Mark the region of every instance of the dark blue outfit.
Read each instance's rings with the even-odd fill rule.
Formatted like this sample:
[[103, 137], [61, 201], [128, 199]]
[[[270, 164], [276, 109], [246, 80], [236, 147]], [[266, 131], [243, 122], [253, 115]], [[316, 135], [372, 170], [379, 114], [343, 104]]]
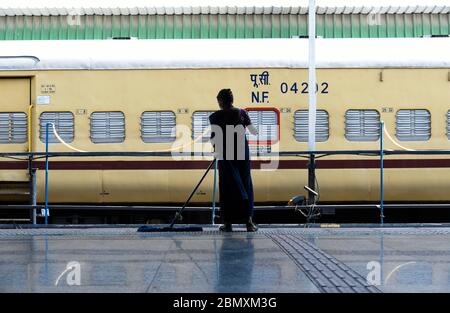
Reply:
[[[226, 132], [226, 125], [232, 125], [234, 126], [241, 125], [245, 128], [252, 123], [246, 111], [236, 108], [220, 110], [212, 114], [209, 118], [211, 125], [216, 125], [222, 129], [223, 137], [223, 154], [218, 157], [219, 183], [221, 217], [223, 223], [246, 223], [249, 217], [253, 216], [254, 199], [252, 179], [251, 178], [251, 166], [249, 148], [247, 139], [245, 135], [234, 134], [234, 156], [227, 159]], [[237, 159], [237, 146], [244, 144], [244, 159]], [[211, 139], [215, 136], [213, 128]]]

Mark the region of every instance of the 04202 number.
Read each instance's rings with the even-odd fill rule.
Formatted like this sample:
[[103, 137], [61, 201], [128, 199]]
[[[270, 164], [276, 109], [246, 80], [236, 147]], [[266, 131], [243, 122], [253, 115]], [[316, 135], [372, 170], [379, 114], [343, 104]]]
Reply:
[[[295, 82], [291, 85], [289, 87], [289, 83], [284, 82], [280, 84], [280, 89], [283, 94], [285, 94], [289, 92], [291, 92], [295, 94], [299, 93], [299, 92], [303, 94], [308, 94], [308, 87], [309, 87], [307, 82], [302, 82], [300, 85], [300, 89], [297, 82]], [[328, 94], [328, 89], [329, 85], [327, 82], [323, 82], [319, 84], [316, 84], [316, 93], [320, 92], [322, 94]]]

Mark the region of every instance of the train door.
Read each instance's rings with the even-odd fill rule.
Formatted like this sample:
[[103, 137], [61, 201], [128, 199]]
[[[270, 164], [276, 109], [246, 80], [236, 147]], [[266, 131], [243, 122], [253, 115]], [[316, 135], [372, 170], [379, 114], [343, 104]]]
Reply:
[[[30, 103], [30, 78], [0, 78], [0, 152], [26, 152], [28, 148], [28, 110]], [[26, 161], [15, 160], [1, 157], [0, 160], [0, 200], [7, 201], [22, 200], [26, 197], [27, 191], [27, 184], [29, 180]]]

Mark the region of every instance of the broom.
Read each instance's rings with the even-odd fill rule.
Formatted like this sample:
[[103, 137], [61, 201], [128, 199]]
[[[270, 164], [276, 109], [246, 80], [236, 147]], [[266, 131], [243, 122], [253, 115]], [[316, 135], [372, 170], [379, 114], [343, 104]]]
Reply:
[[208, 173], [216, 161], [216, 159], [213, 159], [198, 183], [184, 204], [175, 214], [169, 226], [153, 226], [145, 225], [138, 228], [137, 232], [196, 232], [203, 231], [203, 228], [199, 226], [185, 226], [175, 227], [176, 221], [181, 218], [181, 214], [190, 201]]

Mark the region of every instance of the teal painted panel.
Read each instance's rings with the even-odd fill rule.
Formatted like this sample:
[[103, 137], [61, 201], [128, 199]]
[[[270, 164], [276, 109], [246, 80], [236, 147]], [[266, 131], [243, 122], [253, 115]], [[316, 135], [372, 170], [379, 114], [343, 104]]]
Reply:
[[343, 16], [343, 20], [342, 22], [343, 28], [342, 26], [343, 34], [342, 38], [348, 38], [352, 37], [352, 28], [351, 17], [349, 16]]
[[210, 38], [218, 38], [218, 25], [219, 21], [218, 20], [218, 16], [216, 15], [210, 15], [209, 18], [210, 23], [209, 30]]
[[413, 36], [415, 37], [419, 37], [423, 35], [423, 31], [422, 16], [421, 14], [414, 14], [412, 15], [413, 31]]
[[218, 15], [218, 34], [217, 38], [227, 38], [227, 16], [225, 15]]
[[103, 21], [104, 25], [102, 35], [104, 39], [111, 38], [112, 36], [112, 19], [108, 17], [105, 16]]
[[361, 37], [360, 36], [360, 24], [359, 15], [353, 14], [350, 15], [351, 23], [351, 36], [357, 38]]
[[14, 27], [13, 32], [14, 32], [13, 36], [13, 40], [17, 40], [21, 38], [23, 35], [23, 31], [24, 27], [23, 22], [24, 24], [24, 17], [22, 16], [15, 16], [14, 19]]
[[27, 24], [27, 17], [25, 16], [18, 16], [17, 18], [20, 22], [19, 21], [20, 27], [20, 29], [17, 29], [16, 32], [16, 40], [20, 40], [26, 38], [27, 36], [27, 31], [29, 30], [29, 26]]
[[272, 15], [271, 18], [271, 26], [272, 24], [271, 30], [271, 34], [270, 38], [281, 38], [281, 26], [280, 15]]
[[137, 37], [140, 39], [142, 39], [146, 38], [146, 20], [144, 16], [140, 15], [138, 15], [137, 18]]
[[183, 38], [183, 17], [180, 15], [178, 15], [174, 17], [173, 30], [173, 36], [175, 39], [179, 39]]
[[[67, 38], [67, 24], [63, 22], [60, 21], [60, 23], [58, 29], [58, 39], [61, 40], [65, 40], [63, 39]], [[26, 20], [25, 23], [28, 23]], [[62, 18], [64, 17], [60, 17], [60, 19]]]
[[404, 28], [404, 36], [407, 37], [414, 37], [414, 24], [413, 15], [409, 14], [405, 14], [404, 16], [403, 14]]
[[307, 15], [303, 16], [304, 15], [298, 15], [299, 34], [299, 36], [303, 36], [303, 37], [308, 35], [308, 17]]
[[245, 15], [236, 15], [235, 19], [236, 21], [235, 25], [236, 29], [236, 38], [245, 38]]
[[[28, 16], [26, 16], [24, 17], [24, 21], [23, 28], [24, 26], [23, 32], [23, 36], [21, 39], [27, 40], [31, 40], [32, 36], [32, 28], [33, 30], [32, 23], [32, 17]], [[0, 36], [1, 38], [1, 33]], [[1, 25], [1, 21], [0, 23]]]
[[324, 27], [324, 37], [327, 38], [335, 38], [335, 30], [336, 32], [335, 23], [335, 16], [333, 15], [326, 15], [324, 21], [325, 22]]
[[190, 39], [191, 37], [192, 32], [191, 27], [191, 20], [190, 16], [184, 15], [183, 16], [183, 36], [182, 38], [186, 39]]
[[38, 17], [34, 16], [33, 17], [33, 34], [32, 39], [40, 40], [41, 38], [41, 23], [42, 19]]
[[157, 35], [156, 36], [157, 27], [157, 23], [156, 16], [154, 15], [150, 15], [148, 16], [147, 17], [147, 35], [146, 39], [155, 39]]
[[386, 29], [387, 29], [386, 33], [386, 37], [396, 37], [396, 25], [395, 16], [394, 16], [391, 14], [387, 14], [386, 17]]
[[120, 37], [130, 37], [130, 25], [131, 21], [130, 16], [121, 16], [120, 21]]
[[319, 24], [316, 16], [316, 24], [317, 22], [316, 29], [316, 34], [317, 36], [321, 36], [323, 38], [327, 38], [327, 34], [329, 33], [327, 30], [327, 24], [328, 20], [326, 15], [323, 15], [323, 17], [320, 22]]
[[6, 32], [6, 19], [2, 18], [0, 20], [0, 40], [5, 40]]
[[[307, 15], [300, 14], [258, 15], [211, 15], [159, 15], [87, 16], [76, 17], [58, 16], [12, 16], [0, 17], [0, 40], [49, 39], [105, 39], [113, 37], [136, 37], [142, 39], [205, 38], [290, 38], [294, 36], [307, 36]], [[448, 35], [450, 31], [450, 14], [427, 14], [384, 14], [380, 15], [342, 14], [317, 15], [316, 35], [326, 38], [367, 37], [371, 38], [384, 37], [420, 37], [426, 35]]]
[[262, 15], [252, 15], [254, 16], [250, 16], [247, 18], [248, 22], [248, 31], [246, 31], [246, 38], [263, 38], [264, 30], [264, 24]]
[[298, 36], [299, 30], [298, 24], [297, 17], [296, 15], [291, 14], [288, 16], [289, 32], [289, 37]]
[[15, 25], [14, 16], [8, 16], [6, 17], [5, 34], [5, 39], [8, 40], [13, 40], [15, 39], [14, 32]]
[[96, 36], [96, 16], [91, 16], [87, 19], [86, 20], [86, 38], [90, 39], [88, 40], [97, 39], [95, 36]]
[[369, 36], [369, 31], [368, 18], [369, 18], [367, 14], [361, 14], [363, 15], [359, 15], [360, 34], [360, 37], [363, 38], [368, 38]]
[[165, 37], [165, 15], [156, 15], [156, 39], [164, 39]]
[[342, 38], [343, 36], [343, 16], [341, 15], [334, 15], [333, 18], [334, 30], [334, 34], [335, 38]]
[[195, 39], [199, 39], [200, 37], [201, 29], [200, 16], [198, 15], [192, 15], [191, 18], [191, 23], [192, 27], [191, 32], [191, 38]]
[[94, 36], [94, 16], [85, 16], [84, 27], [84, 39], [90, 40], [95, 39]]
[[325, 37], [324, 28], [325, 20], [324, 22], [325, 16], [326, 15], [317, 15], [316, 18], [316, 35], [321, 37]]
[[60, 21], [56, 18], [58, 17], [51, 17], [49, 21], [49, 39], [54, 40], [58, 40], [59, 38], [59, 29]]
[[94, 17], [94, 39], [103, 39], [107, 36], [104, 36], [104, 34], [103, 19], [106, 17], [97, 15], [95, 16]]
[[400, 37], [405, 37], [405, 28], [404, 15], [395, 15], [395, 19], [394, 17], [395, 23], [395, 32], [396, 30], [395, 37], [402, 38]]
[[209, 30], [210, 20], [209, 22], [210, 16], [211, 15], [200, 15], [200, 38], [205, 39], [206, 39], [210, 37]]
[[371, 38], [376, 38], [380, 37], [379, 33], [380, 29], [380, 25], [368, 25], [368, 37]]
[[290, 23], [289, 16], [289, 15], [280, 15], [280, 37], [283, 38], [290, 38], [290, 28], [289, 21]]
[[422, 15], [423, 31], [423, 35], [430, 35], [432, 34], [431, 23], [431, 15], [424, 15], [426, 14]]
[[431, 17], [431, 34], [434, 35], [440, 35], [439, 14], [431, 14], [430, 19]]
[[118, 16], [111, 16], [111, 26], [110, 37], [119, 37], [120, 35], [120, 28], [119, 30], [120, 25], [117, 25], [121, 23], [119, 23]]
[[272, 29], [271, 16], [263, 15], [262, 15], [262, 29], [263, 31], [262, 38], [272, 38]]
[[378, 28], [378, 36], [381, 37], [387, 37], [388, 31], [388, 23], [387, 16], [388, 15], [384, 14], [380, 16], [380, 24]]
[[450, 15], [446, 14], [439, 14], [439, 20], [440, 30], [440, 34], [444, 35], [449, 33], [449, 17]]
[[173, 39], [174, 37], [174, 20], [173, 18], [168, 16], [169, 15], [165, 15], [164, 18], [164, 37], [162, 38]]
[[226, 26], [226, 38], [231, 39], [237, 38], [236, 37], [236, 18], [235, 20], [236, 15], [227, 15], [226, 18], [227, 21]]

